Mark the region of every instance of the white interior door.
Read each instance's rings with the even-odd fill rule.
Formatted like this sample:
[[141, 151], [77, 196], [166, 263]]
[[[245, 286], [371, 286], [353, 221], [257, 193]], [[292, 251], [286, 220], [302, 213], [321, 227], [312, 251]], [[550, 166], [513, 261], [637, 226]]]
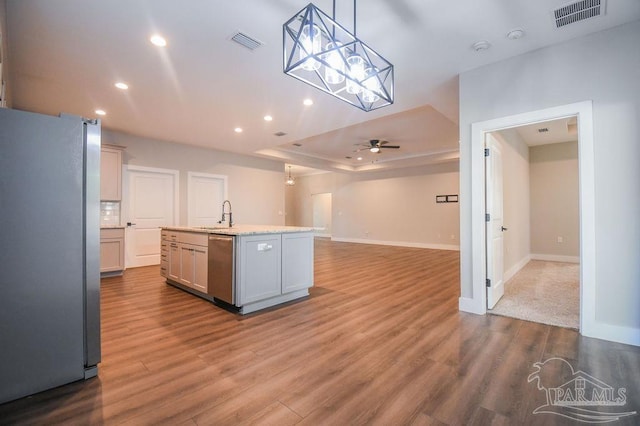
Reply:
[[160, 264], [160, 227], [178, 224], [178, 171], [162, 169], [157, 169], [129, 166], [127, 170], [127, 185], [125, 189], [126, 193], [124, 199], [126, 203], [124, 207], [127, 223], [125, 238], [125, 267], [135, 267]]
[[227, 176], [190, 172], [188, 172], [188, 226], [211, 226], [216, 224], [221, 218], [222, 208], [222, 204], [227, 197]]
[[504, 287], [503, 276], [504, 272], [503, 259], [503, 250], [504, 244], [503, 233], [505, 229], [503, 225], [503, 178], [502, 157], [499, 143], [488, 133], [485, 146], [488, 150], [488, 155], [485, 159], [486, 163], [486, 212], [489, 216], [486, 225], [486, 255], [487, 263], [486, 267], [487, 273], [487, 305], [489, 309], [493, 308], [504, 293]]

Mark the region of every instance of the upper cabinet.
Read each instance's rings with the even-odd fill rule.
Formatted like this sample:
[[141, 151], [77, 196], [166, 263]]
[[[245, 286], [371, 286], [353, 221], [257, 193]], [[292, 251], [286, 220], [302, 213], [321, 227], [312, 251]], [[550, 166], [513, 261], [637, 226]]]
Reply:
[[101, 168], [100, 172], [101, 188], [101, 200], [106, 201], [121, 201], [122, 175], [122, 157], [123, 147], [111, 145], [103, 144], [101, 150]]

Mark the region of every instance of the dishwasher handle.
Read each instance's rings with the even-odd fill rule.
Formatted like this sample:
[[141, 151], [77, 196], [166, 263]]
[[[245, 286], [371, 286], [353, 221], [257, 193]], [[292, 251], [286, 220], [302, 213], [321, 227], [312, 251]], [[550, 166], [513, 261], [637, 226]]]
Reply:
[[210, 241], [228, 241], [233, 239], [235, 237], [231, 236], [218, 236], [210, 235], [209, 238]]

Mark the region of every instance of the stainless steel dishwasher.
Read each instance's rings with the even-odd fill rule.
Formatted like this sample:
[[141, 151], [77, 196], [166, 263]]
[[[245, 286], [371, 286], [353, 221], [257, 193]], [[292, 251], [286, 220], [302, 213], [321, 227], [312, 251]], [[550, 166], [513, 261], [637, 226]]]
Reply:
[[220, 300], [229, 304], [234, 305], [235, 291], [234, 287], [235, 279], [234, 273], [235, 259], [235, 237], [223, 235], [210, 235], [208, 243], [208, 293], [216, 299]]

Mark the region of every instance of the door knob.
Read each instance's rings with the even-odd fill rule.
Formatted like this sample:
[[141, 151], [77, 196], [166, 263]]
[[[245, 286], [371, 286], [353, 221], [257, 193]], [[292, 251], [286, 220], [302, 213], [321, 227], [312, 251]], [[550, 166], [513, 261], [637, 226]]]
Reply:
[[135, 223], [127, 222], [127, 227], [130, 227], [136, 225]]
[[509, 229], [503, 226], [501, 226], [501, 231], [503, 231], [503, 232], [508, 230]]

